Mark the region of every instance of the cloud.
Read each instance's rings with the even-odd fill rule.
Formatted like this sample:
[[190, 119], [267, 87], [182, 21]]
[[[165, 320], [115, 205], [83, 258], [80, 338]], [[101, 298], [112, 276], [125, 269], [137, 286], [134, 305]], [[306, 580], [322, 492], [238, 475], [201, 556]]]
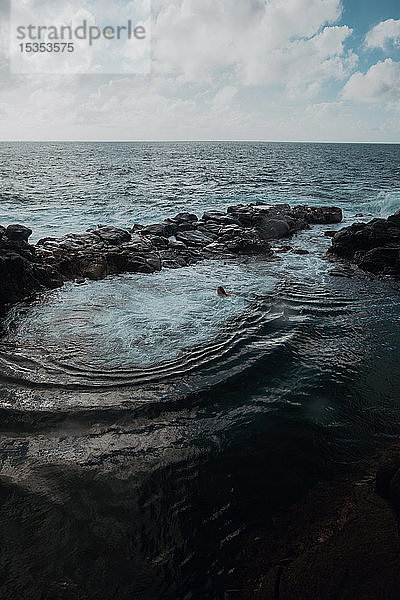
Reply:
[[400, 45], [400, 20], [388, 19], [388, 20], [381, 22], [368, 32], [365, 41], [368, 48], [380, 48], [385, 49], [391, 41], [395, 45]]
[[[152, 45], [152, 75], [33, 76], [10, 76], [3, 78], [0, 93], [0, 134], [3, 139], [211, 139], [377, 140], [381, 135], [388, 139], [400, 135], [398, 127], [378, 128], [383, 119], [379, 102], [392, 106], [399, 102], [396, 90], [397, 63], [379, 63], [365, 74], [356, 73], [358, 61], [351, 27], [338, 23], [342, 13], [340, 0], [188, 0], [153, 0]], [[338, 91], [350, 76], [342, 95], [336, 99]], [[362, 106], [345, 100], [364, 101]]]
[[354, 54], [345, 50], [344, 43], [353, 31], [347, 27], [328, 27], [341, 16], [341, 3], [337, 0], [271, 0], [267, 3], [263, 0], [221, 0], [217, 3], [213, 0], [202, 0], [201, 4], [192, 0], [176, 0], [160, 8], [153, 30], [154, 36], [154, 68], [157, 73], [176, 77], [180, 83], [211, 84], [216, 81], [228, 85], [283, 85], [292, 94], [296, 92], [316, 93], [324, 82], [331, 78], [341, 79], [354, 69], [356, 58]]
[[400, 101], [400, 63], [389, 58], [370, 67], [368, 71], [364, 74], [358, 72], [353, 75], [346, 84], [343, 90], [343, 99], [352, 100], [358, 102], [370, 103], [391, 104]]

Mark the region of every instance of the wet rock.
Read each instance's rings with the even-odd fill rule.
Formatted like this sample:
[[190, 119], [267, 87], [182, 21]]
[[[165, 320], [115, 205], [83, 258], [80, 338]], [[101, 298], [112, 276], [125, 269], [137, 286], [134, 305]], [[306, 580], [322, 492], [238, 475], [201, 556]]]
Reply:
[[292, 246], [286, 245], [282, 246], [272, 248], [273, 251], [279, 253], [284, 253], [293, 250]]
[[192, 221], [185, 221], [178, 224], [174, 225], [173, 226], [173, 235], [176, 235], [177, 232], [182, 231], [180, 232], [190, 231], [194, 230], [196, 227], [196, 223]]
[[137, 253], [144, 253], [149, 252], [154, 250], [154, 247], [150, 238], [139, 236], [132, 236], [131, 241], [127, 243], [123, 246], [126, 251]]
[[264, 216], [263, 220], [257, 227], [260, 234], [263, 239], [268, 240], [279, 239], [290, 235], [290, 228], [289, 224], [285, 220], [269, 218], [266, 216]]
[[337, 269], [337, 268], [329, 271], [328, 274], [329, 276], [346, 278], [351, 276], [353, 274], [351, 271], [342, 269]]
[[325, 231], [324, 234], [325, 237], [329, 237], [333, 238], [336, 234], [338, 232], [331, 230], [327, 230], [329, 231]]
[[83, 271], [83, 276], [89, 279], [94, 280], [100, 280], [107, 276], [107, 264], [105, 258], [101, 258], [93, 261], [89, 263], [87, 267]]
[[181, 241], [170, 239], [168, 242], [168, 247], [172, 249], [181, 250], [186, 250], [187, 248], [186, 244]]
[[154, 224], [143, 227], [140, 231], [141, 234], [147, 236], [151, 236], [168, 237], [175, 234], [174, 226], [170, 223], [164, 222], [162, 223]]
[[159, 236], [149, 236], [149, 240], [150, 240], [152, 245], [155, 248], [159, 249], [163, 249], [167, 248], [169, 243], [167, 238]]
[[397, 227], [400, 227], [400, 210], [399, 210], [392, 215], [388, 217], [387, 222], [390, 224], [388, 225], [393, 225]]
[[178, 224], [183, 223], [192, 223], [198, 221], [198, 217], [194, 214], [186, 212], [183, 212], [178, 214], [171, 220], [174, 222]]
[[217, 224], [239, 224], [239, 221], [232, 216], [228, 214], [221, 211], [215, 211], [208, 211], [203, 214], [202, 220], [206, 222], [211, 221]]
[[22, 225], [17, 224], [13, 224], [8, 226], [5, 232], [4, 236], [8, 238], [8, 240], [13, 241], [20, 241], [27, 242], [29, 238], [32, 233], [32, 230]]
[[380, 247], [364, 252], [354, 254], [354, 260], [361, 269], [376, 274], [389, 275], [396, 276], [400, 276], [400, 246], [396, 247]]
[[115, 227], [109, 226], [102, 226], [92, 232], [99, 237], [102, 241], [114, 245], [118, 245], [131, 240], [131, 234], [126, 230]]
[[342, 210], [337, 207], [312, 207], [302, 206], [295, 209], [298, 213], [303, 213], [306, 220], [309, 224], [333, 224], [340, 223], [343, 218]]
[[202, 247], [205, 246], [213, 241], [212, 236], [206, 234], [198, 230], [196, 231], [183, 232], [179, 232], [176, 236], [177, 240], [182, 242], [188, 246], [198, 246]]
[[356, 223], [339, 231], [333, 238], [329, 253], [338, 257], [349, 260], [357, 265], [362, 269], [377, 275], [389, 275], [396, 278], [400, 278], [400, 211], [386, 219], [373, 219], [367, 223]]
[[308, 255], [309, 253], [309, 251], [305, 249], [299, 248], [294, 248], [292, 251], [293, 254], [302, 255]]

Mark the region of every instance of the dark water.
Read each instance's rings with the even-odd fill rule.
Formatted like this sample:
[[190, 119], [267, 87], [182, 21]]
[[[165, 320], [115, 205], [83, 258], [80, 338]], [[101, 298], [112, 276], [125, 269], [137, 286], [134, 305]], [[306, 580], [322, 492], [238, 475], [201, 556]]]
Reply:
[[[291, 244], [311, 251], [307, 256], [284, 254], [274, 261], [206, 262], [190, 268], [144, 276], [121, 276], [47, 293], [33, 305], [20, 304], [7, 315], [0, 344], [1, 467], [0, 518], [2, 537], [0, 560], [0, 597], [32, 599], [220, 599], [241, 535], [256, 534], [278, 510], [296, 499], [316, 481], [327, 478], [372, 448], [386, 443], [400, 432], [400, 296], [388, 284], [365, 277], [339, 278], [328, 275], [333, 266], [322, 259], [330, 241], [319, 226], [298, 235]], [[386, 216], [400, 207], [400, 150], [399, 146], [261, 144], [1, 144], [0, 223], [22, 222], [33, 227], [35, 237], [83, 229], [99, 222], [125, 225], [167, 217], [183, 209], [201, 213], [202, 209], [258, 200], [281, 202], [341, 205], [349, 224], [357, 212]], [[237, 292], [231, 299], [218, 299], [214, 289], [221, 283]]]

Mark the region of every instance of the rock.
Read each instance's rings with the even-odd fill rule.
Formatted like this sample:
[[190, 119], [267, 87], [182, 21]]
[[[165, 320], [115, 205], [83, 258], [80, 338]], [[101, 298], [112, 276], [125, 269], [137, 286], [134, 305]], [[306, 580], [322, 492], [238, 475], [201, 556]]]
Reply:
[[325, 231], [324, 234], [325, 237], [331, 237], [333, 238], [337, 232], [332, 230], [327, 230], [329, 231]]
[[171, 240], [171, 238], [168, 242], [168, 247], [172, 249], [180, 250], [184, 250], [188, 248], [187, 247], [186, 244], [181, 241], [175, 240]]
[[167, 238], [159, 236], [148, 236], [148, 238], [151, 242], [152, 246], [153, 246], [158, 249], [162, 249], [167, 248], [169, 243]]
[[294, 209], [304, 214], [306, 221], [311, 224], [333, 224], [340, 223], [343, 218], [342, 210], [337, 207], [313, 207], [301, 206]]
[[198, 217], [194, 214], [186, 212], [183, 212], [178, 214], [171, 220], [178, 224], [183, 223], [192, 223], [198, 221]]
[[279, 239], [290, 235], [290, 226], [286, 221], [278, 219], [273, 219], [265, 216], [261, 223], [257, 227], [262, 239], [266, 240]]
[[182, 242], [188, 246], [201, 246], [199, 247], [205, 246], [213, 241], [213, 237], [204, 233], [200, 231], [192, 231], [188, 232], [178, 232], [177, 237], [176, 235], [177, 240]]
[[84, 269], [83, 273], [83, 277], [87, 277], [88, 279], [95, 280], [100, 280], [107, 276], [107, 264], [104, 258], [99, 258], [89, 263], [89, 265]]
[[397, 212], [390, 216], [389, 216], [387, 220], [390, 225], [393, 225], [397, 227], [400, 227], [400, 210], [397, 211]]
[[204, 232], [207, 236], [207, 234], [211, 234], [214, 236], [218, 236], [220, 233], [221, 228], [221, 224], [213, 221], [209, 221], [203, 224], [199, 224], [196, 230]]
[[0, 226], [0, 240], [1, 240], [6, 230], [3, 226]]
[[398, 512], [400, 513], [400, 466], [397, 462], [397, 469], [394, 465], [393, 470], [390, 474], [387, 497], [392, 503]]
[[29, 238], [32, 233], [32, 230], [22, 225], [15, 224], [13, 225], [9, 225], [5, 231], [5, 234], [2, 234], [6, 237], [11, 241], [20, 241], [27, 242]]
[[124, 244], [124, 249], [131, 252], [140, 253], [145, 253], [154, 250], [154, 248], [151, 239], [144, 236], [139, 236], [133, 235], [130, 242]]
[[175, 234], [174, 226], [170, 223], [164, 222], [162, 223], [154, 224], [143, 227], [140, 231], [141, 234], [147, 236], [151, 236], [168, 237]]
[[234, 217], [242, 227], [249, 227], [253, 226], [255, 216], [259, 213], [256, 213], [252, 205], [247, 206], [243, 205], [236, 206], [232, 206], [227, 209], [227, 213]]
[[182, 231], [182, 232], [187, 231], [191, 231], [195, 229], [196, 227], [196, 223], [192, 221], [185, 221], [180, 223], [173, 226], [173, 235], [176, 235], [177, 232]]
[[353, 258], [357, 265], [364, 270], [376, 274], [400, 276], [400, 245], [396, 247], [380, 247], [364, 252], [356, 253]]
[[273, 251], [275, 252], [282, 253], [287, 252], [293, 250], [292, 246], [286, 245], [282, 246], [272, 248]]
[[308, 255], [309, 253], [309, 251], [305, 249], [299, 248], [294, 248], [293, 250], [292, 248], [292, 253], [299, 255]]
[[355, 263], [362, 269], [377, 275], [389, 275], [395, 278], [400, 278], [400, 210], [387, 219], [373, 219], [367, 223], [356, 223], [337, 232], [333, 238], [329, 254], [348, 260]]
[[208, 211], [203, 214], [202, 220], [206, 222], [211, 221], [218, 224], [239, 224], [239, 221], [232, 216], [228, 214], [221, 211], [213, 210], [215, 211]]
[[131, 234], [126, 230], [115, 227], [109, 226], [102, 226], [92, 232], [99, 237], [103, 241], [113, 245], [118, 245], [131, 240]]

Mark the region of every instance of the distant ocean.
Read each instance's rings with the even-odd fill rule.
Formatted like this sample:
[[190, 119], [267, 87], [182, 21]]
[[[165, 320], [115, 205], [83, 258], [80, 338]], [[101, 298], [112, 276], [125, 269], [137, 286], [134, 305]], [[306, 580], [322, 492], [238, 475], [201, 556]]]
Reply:
[[[341, 206], [345, 222], [337, 226], [316, 226], [295, 236], [289, 244], [310, 251], [306, 256], [282, 252], [275, 260], [205, 261], [194, 266], [147, 275], [124, 275], [84, 284], [69, 283], [32, 304], [19, 304], [6, 316], [0, 341], [0, 380], [2, 504], [0, 514], [3, 560], [8, 569], [0, 590], [6, 597], [117, 600], [219, 600], [235, 551], [243, 536], [256, 535], [282, 508], [295, 501], [317, 481], [331, 477], [371, 449], [385, 444], [400, 433], [400, 296], [388, 283], [365, 276], [333, 277], [324, 255], [331, 242], [323, 233], [354, 222], [356, 214], [386, 217], [400, 208], [400, 145], [376, 145], [229, 143], [1, 143], [0, 148], [0, 224], [20, 223], [33, 228], [32, 240], [81, 231], [101, 223], [129, 227], [136, 223], [152, 223], [186, 210], [201, 215], [204, 210], [254, 202]], [[215, 295], [218, 284], [234, 291], [236, 295], [223, 301]]]

